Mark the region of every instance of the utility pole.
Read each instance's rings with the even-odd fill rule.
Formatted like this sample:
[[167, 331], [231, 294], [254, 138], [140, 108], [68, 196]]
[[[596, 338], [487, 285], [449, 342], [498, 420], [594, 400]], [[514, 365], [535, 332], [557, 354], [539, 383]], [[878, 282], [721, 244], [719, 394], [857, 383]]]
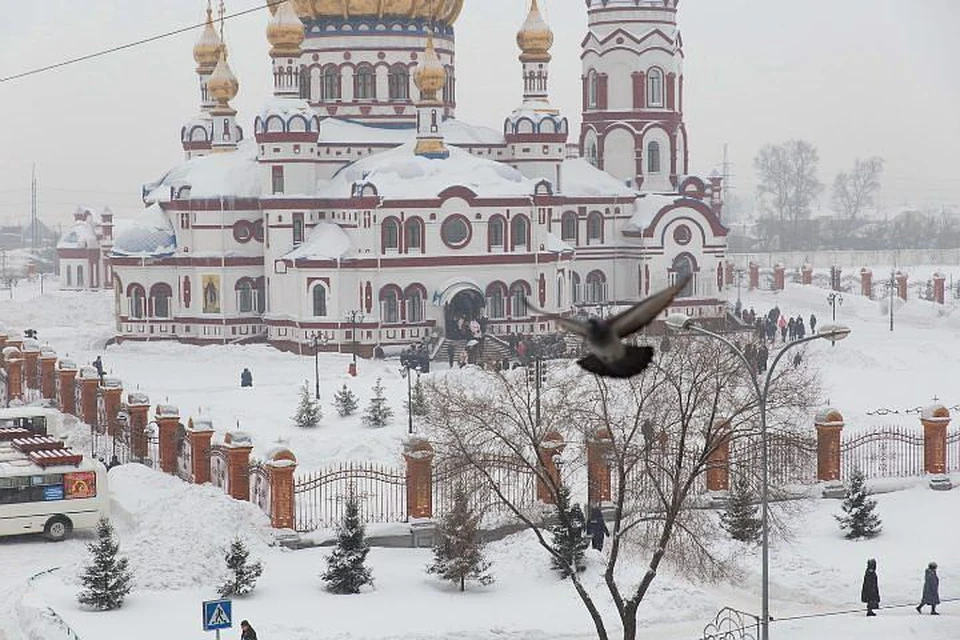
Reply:
[[30, 240], [31, 252], [34, 256], [36, 253], [38, 241], [38, 186], [36, 174], [36, 166], [34, 162], [32, 166], [31, 191], [31, 233]]
[[732, 183], [734, 176], [732, 172], [733, 164], [729, 159], [729, 144], [724, 142], [723, 151], [722, 176], [722, 198], [724, 202], [728, 201], [729, 192], [733, 190]]

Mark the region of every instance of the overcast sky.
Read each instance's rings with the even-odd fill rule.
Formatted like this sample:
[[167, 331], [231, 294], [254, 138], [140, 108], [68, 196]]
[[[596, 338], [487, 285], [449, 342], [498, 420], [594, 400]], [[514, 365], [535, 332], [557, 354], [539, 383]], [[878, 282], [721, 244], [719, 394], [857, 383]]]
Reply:
[[[753, 197], [752, 159], [762, 144], [803, 137], [820, 148], [820, 179], [827, 184], [856, 157], [879, 155], [888, 160], [881, 203], [889, 209], [905, 202], [938, 206], [960, 202], [960, 73], [956, 70], [960, 55], [960, 1], [946, 0], [682, 0], [680, 18], [686, 48], [685, 115], [690, 135], [691, 171], [706, 174], [721, 164], [723, 144], [728, 143], [738, 193]], [[0, 85], [0, 221], [29, 214], [30, 165], [36, 161], [41, 183], [41, 217], [55, 222], [67, 220], [76, 204], [110, 205], [120, 217], [139, 211], [139, 186], [160, 176], [183, 157], [178, 138], [181, 125], [198, 111], [197, 83], [190, 49], [199, 32], [191, 32], [106, 57]], [[43, 3], [0, 0], [0, 77], [199, 22], [205, 6], [204, 0], [47, 0]], [[527, 0], [468, 0], [457, 26], [459, 119], [496, 128], [521, 98], [515, 34], [525, 15]], [[254, 113], [269, 94], [271, 82], [264, 29], [268, 14], [266, 9], [227, 23], [231, 63], [242, 85], [234, 105], [248, 134]], [[553, 100], [579, 128], [580, 42], [587, 29], [584, 0], [540, 0], [546, 16], [556, 32], [552, 86]], [[228, 0], [228, 12], [255, 7], [258, 0]]]

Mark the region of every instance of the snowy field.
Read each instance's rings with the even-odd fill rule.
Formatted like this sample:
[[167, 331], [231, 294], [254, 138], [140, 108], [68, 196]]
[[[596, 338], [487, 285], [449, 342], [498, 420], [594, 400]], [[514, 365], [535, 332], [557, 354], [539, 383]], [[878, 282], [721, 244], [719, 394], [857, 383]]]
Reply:
[[[86, 558], [83, 536], [58, 545], [32, 539], [0, 540], [0, 640], [42, 640], [66, 637], [42, 613], [49, 605], [85, 640], [119, 637], [133, 633], [147, 640], [200, 638], [199, 603], [214, 596], [219, 551], [236, 532], [244, 536], [267, 566], [258, 591], [236, 604], [236, 616], [250, 618], [264, 639], [559, 639], [590, 639], [591, 623], [570, 585], [556, 580], [531, 536], [520, 534], [490, 546], [497, 583], [460, 595], [423, 574], [429, 551], [374, 549], [370, 556], [377, 588], [356, 598], [325, 594], [318, 578], [328, 550], [284, 551], [272, 545], [264, 516], [254, 507], [226, 499], [217, 489], [191, 486], [132, 465], [111, 472], [117, 533], [136, 570], [138, 587], [121, 611], [102, 614], [81, 612], [75, 604], [77, 566]], [[260, 453], [280, 439], [296, 453], [303, 471], [346, 460], [400, 464], [400, 442], [406, 434], [405, 385], [397, 361], [361, 361], [359, 378], [346, 376], [349, 354], [321, 356], [321, 383], [325, 416], [319, 428], [305, 433], [290, 425], [300, 382], [313, 379], [313, 358], [280, 353], [266, 346], [195, 347], [159, 342], [103, 347], [113, 331], [112, 293], [58, 292], [47, 282], [45, 296], [27, 282], [17, 287], [12, 300], [0, 295], [0, 322], [13, 329], [36, 328], [42, 341], [83, 363], [102, 353], [106, 368], [123, 379], [127, 389], [141, 388], [157, 402], [178, 404], [183, 416], [209, 413], [220, 433], [238, 426], [252, 435]], [[875, 541], [854, 543], [843, 540], [832, 517], [840, 506], [834, 501], [815, 501], [796, 523], [796, 540], [777, 543], [771, 555], [772, 613], [778, 618], [858, 609], [860, 581], [866, 558], [877, 557], [884, 605], [909, 605], [919, 597], [923, 569], [930, 559], [939, 561], [943, 599], [960, 597], [960, 550], [955, 533], [960, 522], [960, 489], [939, 494], [921, 487], [877, 496], [886, 531]], [[919, 427], [917, 415], [869, 416], [876, 408], [905, 409], [929, 403], [935, 395], [947, 406], [960, 404], [960, 314], [953, 299], [944, 307], [913, 299], [895, 308], [895, 332], [890, 333], [884, 304], [848, 294], [838, 315], [854, 332], [837, 346], [815, 343], [806, 356], [821, 368], [825, 398], [844, 412], [849, 430], [893, 423]], [[726, 605], [753, 612], [759, 611], [759, 556], [755, 549], [731, 549], [741, 557], [742, 576], [725, 584], [705, 585], [663, 569], [640, 613], [645, 638], [696, 639], [717, 610]], [[771, 630], [775, 638], [917, 638], [941, 640], [960, 638], [960, 603], [947, 603], [941, 617], [920, 616], [910, 607], [884, 610], [873, 621], [854, 614], [776, 622]], [[340, 420], [330, 404], [334, 390], [346, 382], [365, 404], [376, 377], [382, 377], [395, 412], [394, 423], [381, 430], [364, 429], [357, 416]], [[830, 318], [825, 289], [788, 284], [786, 292], [742, 292], [744, 305], [762, 313], [776, 304], [788, 315], [816, 313], [822, 324]], [[602, 557], [592, 555], [587, 580], [599, 595]], [[238, 375], [245, 365], [253, 370], [255, 388], [240, 390]], [[913, 281], [925, 278], [934, 268], [909, 269]], [[26, 584], [29, 576], [57, 567], [57, 571]]]

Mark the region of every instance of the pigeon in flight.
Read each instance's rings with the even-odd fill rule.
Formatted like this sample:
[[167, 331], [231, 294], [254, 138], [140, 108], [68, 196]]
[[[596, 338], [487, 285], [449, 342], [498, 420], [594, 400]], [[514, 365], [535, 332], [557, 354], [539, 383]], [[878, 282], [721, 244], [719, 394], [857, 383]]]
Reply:
[[637, 332], [655, 319], [687, 285], [690, 279], [689, 274], [670, 287], [652, 295], [626, 310], [608, 319], [592, 317], [585, 321], [549, 314], [527, 303], [534, 310], [553, 319], [561, 328], [584, 337], [591, 353], [577, 361], [578, 365], [585, 370], [598, 376], [614, 378], [629, 378], [643, 371], [653, 359], [653, 347], [646, 346], [638, 347], [624, 344], [621, 340]]

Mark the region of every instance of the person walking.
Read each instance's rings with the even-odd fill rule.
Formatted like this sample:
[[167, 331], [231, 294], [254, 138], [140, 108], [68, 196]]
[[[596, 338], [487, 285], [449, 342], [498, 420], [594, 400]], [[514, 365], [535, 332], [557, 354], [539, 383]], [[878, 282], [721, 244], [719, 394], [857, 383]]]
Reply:
[[788, 327], [788, 324], [784, 316], [780, 315], [777, 323], [777, 327], [779, 328], [781, 336], [781, 341], [786, 343]]
[[817, 333], [816, 332], [817, 319], [815, 315], [815, 314], [811, 313], [809, 321], [810, 328], [811, 334]]
[[101, 356], [98, 355], [92, 364], [96, 371], [100, 380], [100, 384], [103, 385], [105, 376], [104, 369], [102, 361]]
[[868, 559], [867, 566], [864, 575], [861, 592], [861, 601], [867, 605], [867, 611], [866, 616], [871, 617], [877, 616], [874, 611], [879, 608], [880, 601], [880, 597], [878, 585], [878, 577], [876, 571], [876, 559]]
[[586, 529], [587, 535], [591, 537], [591, 544], [592, 548], [599, 551], [603, 550], [605, 536], [609, 536], [609, 531], [604, 520], [601, 509], [597, 506], [590, 508], [590, 517], [586, 525]]
[[257, 635], [254, 629], [247, 620], [242, 620], [240, 624], [241, 632], [241, 636], [240, 640], [257, 640]]
[[241, 374], [241, 387], [253, 387], [253, 379], [252, 374], [249, 369], [245, 367]]
[[930, 562], [925, 572], [923, 589], [921, 602], [915, 609], [921, 614], [923, 605], [930, 605], [931, 609], [931, 615], [940, 615], [936, 610], [937, 605], [940, 604], [939, 591], [939, 579], [937, 573], [937, 562]]

